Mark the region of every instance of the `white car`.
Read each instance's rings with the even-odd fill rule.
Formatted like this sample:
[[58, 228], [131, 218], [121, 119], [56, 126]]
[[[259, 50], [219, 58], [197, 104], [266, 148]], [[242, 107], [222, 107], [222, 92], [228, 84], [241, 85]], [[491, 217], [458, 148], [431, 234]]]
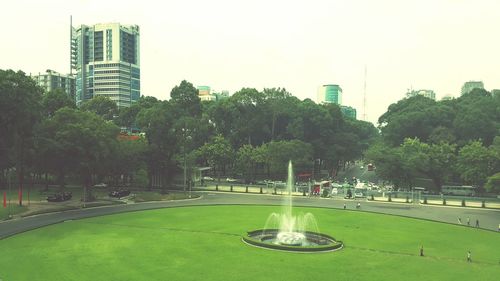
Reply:
[[237, 182], [237, 180], [233, 178], [226, 178], [226, 181], [229, 182]]
[[208, 176], [204, 176], [202, 179], [206, 181], [214, 181], [214, 178]]
[[101, 188], [106, 188], [108, 185], [104, 183], [100, 183], [95, 185], [92, 187]]
[[363, 198], [364, 196], [362, 192], [355, 192], [354, 195], [355, 198]]

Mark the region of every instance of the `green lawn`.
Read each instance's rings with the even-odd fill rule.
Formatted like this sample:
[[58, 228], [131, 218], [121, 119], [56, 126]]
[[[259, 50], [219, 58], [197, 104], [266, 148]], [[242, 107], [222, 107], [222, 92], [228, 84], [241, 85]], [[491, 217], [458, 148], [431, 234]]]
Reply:
[[[344, 241], [345, 248], [336, 252], [309, 254], [280, 252], [251, 247], [241, 242], [241, 237], [246, 231], [262, 228], [270, 212], [279, 212], [279, 207], [261, 206], [207, 206], [172, 208], [122, 214], [61, 223], [17, 235], [0, 241], [0, 279], [5, 280], [253, 280], [464, 280], [496, 280], [500, 274], [500, 233], [414, 219], [352, 211], [311, 208], [296, 208], [294, 212], [310, 212], [314, 214], [322, 232]], [[467, 250], [471, 250], [473, 263], [465, 262]], [[420, 245], [424, 245], [425, 257], [418, 256]]]

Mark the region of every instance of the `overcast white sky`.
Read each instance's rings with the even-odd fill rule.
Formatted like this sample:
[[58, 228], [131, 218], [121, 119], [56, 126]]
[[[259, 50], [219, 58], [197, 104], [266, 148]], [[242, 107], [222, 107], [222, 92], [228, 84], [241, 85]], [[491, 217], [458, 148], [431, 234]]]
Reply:
[[367, 120], [375, 122], [390, 104], [401, 99], [409, 88], [435, 90], [438, 100], [445, 95], [458, 96], [463, 82], [471, 80], [482, 80], [487, 90], [500, 88], [500, 1], [496, 0], [303, 0], [299, 1], [257, 0], [246, 1], [226, 0], [111, 1], [107, 0], [49, 0], [39, 1], [17, 0], [3, 3], [0, 12], [2, 31], [0, 50], [0, 68], [22, 70], [28, 74], [42, 72], [49, 68], [64, 73], [69, 72], [69, 17], [73, 15], [73, 25], [113, 22], [139, 25], [141, 34], [141, 94], [169, 100], [170, 90], [184, 78], [195, 85], [207, 85], [216, 90], [228, 90], [232, 93], [244, 87], [253, 87], [261, 90], [265, 87], [283, 87], [301, 99], [310, 98], [316, 101], [317, 87], [323, 84], [340, 84], [344, 91], [343, 104], [358, 108], [358, 120], [363, 118], [363, 97], [364, 67], [367, 66]]

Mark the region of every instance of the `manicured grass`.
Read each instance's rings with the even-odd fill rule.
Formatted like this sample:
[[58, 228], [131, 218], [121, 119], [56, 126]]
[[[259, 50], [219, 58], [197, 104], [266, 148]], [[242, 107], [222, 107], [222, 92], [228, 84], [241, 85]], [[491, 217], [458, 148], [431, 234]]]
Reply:
[[[496, 280], [500, 273], [500, 233], [434, 222], [361, 212], [312, 208], [296, 208], [294, 212], [310, 212], [314, 214], [322, 232], [344, 241], [345, 248], [336, 252], [309, 254], [280, 252], [256, 248], [240, 242], [246, 231], [262, 228], [269, 214], [280, 211], [280, 207], [262, 206], [206, 206], [173, 208], [121, 214], [67, 222], [42, 228], [0, 240], [0, 279], [7, 280], [466, 280]], [[466, 251], [471, 250], [473, 263], [466, 263]], [[418, 256], [420, 245], [424, 245], [425, 257]]]

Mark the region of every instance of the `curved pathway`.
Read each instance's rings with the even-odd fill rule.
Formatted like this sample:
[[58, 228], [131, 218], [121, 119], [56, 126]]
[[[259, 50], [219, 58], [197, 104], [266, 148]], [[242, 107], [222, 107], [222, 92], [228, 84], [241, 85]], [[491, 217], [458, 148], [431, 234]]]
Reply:
[[[242, 204], [257, 205], [281, 205], [283, 196], [277, 195], [268, 195], [221, 192], [199, 192], [201, 198], [184, 200], [151, 202], [121, 205], [116, 205], [74, 210], [36, 215], [23, 218], [0, 222], [0, 239], [37, 228], [66, 221], [119, 213], [163, 208], [189, 206], [216, 205]], [[476, 218], [480, 223], [480, 228], [497, 231], [500, 221], [500, 210], [480, 209], [457, 207], [417, 205], [398, 203], [376, 202], [361, 200], [356, 201], [352, 200], [319, 198], [313, 198], [297, 196], [293, 198], [294, 206], [332, 208], [342, 209], [345, 203], [348, 210], [356, 210], [357, 201], [361, 203], [360, 211], [364, 211], [404, 216], [456, 224], [459, 217], [464, 224], [470, 217], [471, 227], [475, 226]]]

